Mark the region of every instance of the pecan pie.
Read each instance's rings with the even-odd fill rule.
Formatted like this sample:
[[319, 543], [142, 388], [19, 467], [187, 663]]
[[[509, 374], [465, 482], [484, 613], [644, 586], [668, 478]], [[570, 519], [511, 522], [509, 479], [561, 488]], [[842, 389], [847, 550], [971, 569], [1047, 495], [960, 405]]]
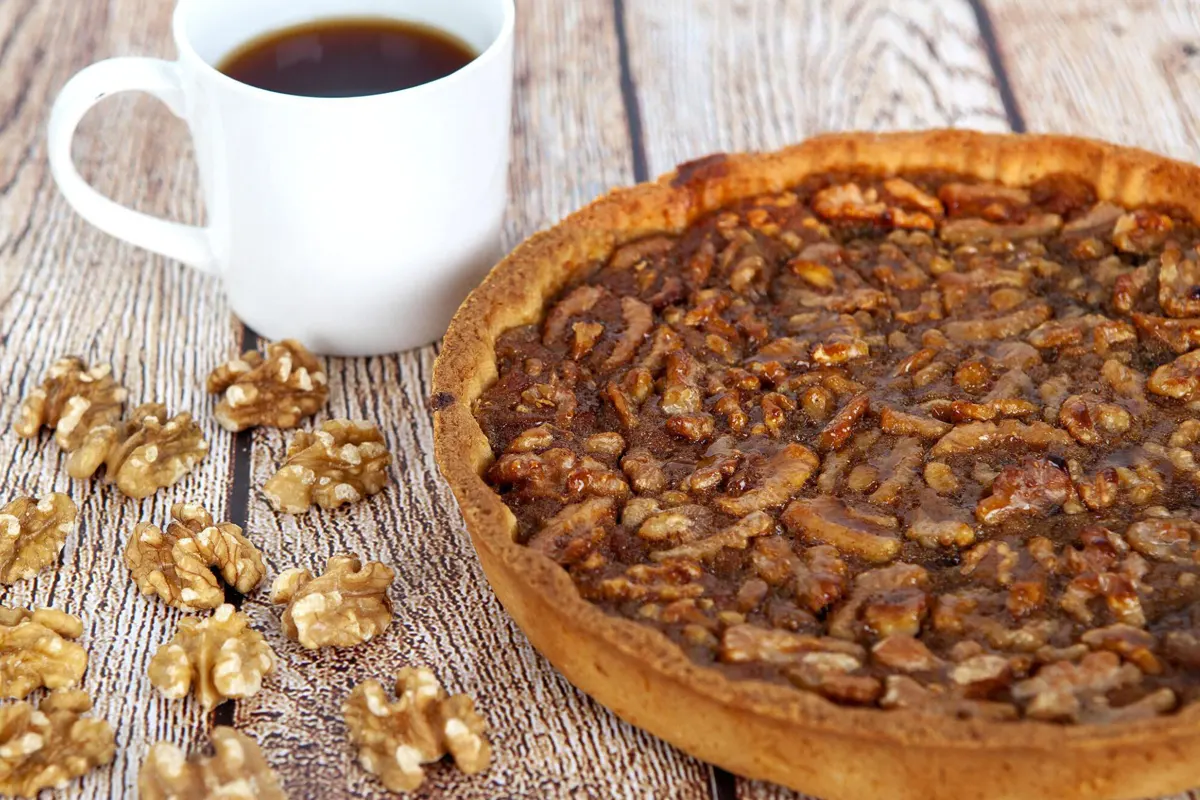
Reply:
[[631, 721], [708, 760], [826, 797], [1136, 797], [1200, 785], [1200, 312], [1200, 170], [1145, 153], [1066, 137], [939, 133], [828, 136], [772, 155], [711, 156], [652, 183], [613, 193], [518, 248], [466, 302], [451, 327], [435, 373], [436, 455], [458, 498], [489, 580], [521, 626], [568, 678]]

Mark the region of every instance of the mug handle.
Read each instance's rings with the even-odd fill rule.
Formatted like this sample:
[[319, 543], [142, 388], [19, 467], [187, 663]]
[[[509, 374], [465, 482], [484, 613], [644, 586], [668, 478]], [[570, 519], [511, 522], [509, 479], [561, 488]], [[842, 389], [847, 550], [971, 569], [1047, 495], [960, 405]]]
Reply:
[[125, 57], [101, 61], [82, 70], [68, 81], [54, 103], [48, 126], [48, 152], [52, 175], [66, 199], [85, 220], [109, 234], [143, 248], [185, 263], [204, 272], [216, 273], [216, 264], [207, 234], [203, 228], [165, 220], [127, 208], [100, 194], [84, 180], [75, 167], [71, 151], [76, 128], [87, 111], [110, 94], [127, 91], [144, 91], [158, 98], [179, 118], [185, 117], [184, 95], [179, 69], [176, 64], [158, 59]]

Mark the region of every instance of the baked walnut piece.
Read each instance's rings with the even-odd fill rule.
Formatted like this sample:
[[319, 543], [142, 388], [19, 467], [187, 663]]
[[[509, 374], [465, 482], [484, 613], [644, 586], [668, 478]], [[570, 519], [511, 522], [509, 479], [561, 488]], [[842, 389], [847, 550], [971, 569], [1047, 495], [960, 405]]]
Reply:
[[241, 527], [227, 522], [215, 524], [210, 514], [198, 504], [180, 503], [173, 506], [171, 512], [173, 519], [165, 531], [150, 523], [140, 523], [134, 530], [125, 548], [125, 561], [137, 585], [144, 595], [157, 595], [171, 606], [186, 610], [213, 609], [225, 602], [225, 592], [217, 577], [242, 594], [251, 592], [265, 576], [265, 568], [260, 551], [244, 536]]
[[358, 501], [381, 491], [387, 481], [387, 470], [391, 456], [377, 427], [369, 422], [344, 419], [326, 421], [316, 432], [297, 432], [288, 447], [285, 463], [264, 485], [263, 491], [275, 509], [285, 513], [304, 513], [315, 503], [327, 510]]
[[213, 755], [188, 757], [181, 749], [171, 743], [159, 742], [150, 748], [138, 773], [138, 793], [141, 800], [208, 800], [215, 797], [224, 800], [287, 800], [275, 773], [267, 763], [256, 741], [230, 727], [217, 725], [212, 731]]
[[265, 357], [257, 351], [250, 351], [214, 369], [208, 377], [206, 386], [209, 393], [224, 394], [215, 411], [216, 420], [226, 429], [234, 432], [257, 426], [292, 428], [324, 406], [328, 396], [327, 377], [318, 360], [301, 344], [292, 339], [268, 345]]
[[449, 753], [463, 773], [474, 774], [487, 769], [491, 758], [491, 745], [484, 734], [488, 723], [475, 711], [473, 699], [466, 695], [448, 696], [432, 672], [424, 668], [403, 668], [398, 672], [395, 688], [397, 702], [391, 702], [378, 680], [369, 680], [355, 687], [342, 708], [351, 741], [358, 749], [360, 766], [378, 777], [389, 790], [397, 792], [413, 791], [420, 786], [426, 776], [422, 765], [436, 762]]
[[74, 529], [78, 508], [66, 494], [50, 493], [39, 500], [29, 497], [18, 498], [0, 508], [0, 582], [7, 584], [32, 577], [43, 569], [55, 563], [64, 545], [66, 536]]
[[88, 664], [88, 653], [75, 641], [83, 632], [82, 620], [58, 610], [41, 608], [34, 610], [0, 607], [0, 697], [20, 699], [39, 688], [60, 689], [75, 686], [83, 676]]
[[263, 678], [273, 669], [275, 661], [274, 653], [261, 634], [249, 627], [249, 619], [231, 605], [221, 605], [209, 618], [188, 617], [181, 620], [178, 631], [171, 641], [160, 646], [151, 660], [148, 669], [149, 681], [169, 698], [180, 699], [193, 692], [206, 712], [225, 700], [251, 697], [260, 690]]
[[518, 541], [562, 564], [587, 600], [663, 631], [695, 660], [739, 677], [776, 680], [845, 704], [919, 709], [956, 716], [1100, 723], [1165, 714], [1200, 699], [1200, 462], [1200, 228], [1176, 209], [1120, 209], [1079, 178], [1052, 176], [1025, 187], [997, 186], [954, 175], [928, 172], [889, 176], [848, 173], [815, 175], [786, 191], [739, 202], [701, 218], [678, 235], [659, 234], [622, 246], [548, 303], [544, 322], [508, 330], [495, 344], [498, 377], [477, 401], [474, 411], [496, 457], [485, 476], [516, 516]]
[[113, 731], [107, 722], [83, 716], [93, 705], [85, 692], [76, 690], [51, 691], [37, 706], [23, 701], [0, 706], [0, 795], [34, 798], [43, 788], [63, 788], [92, 769], [111, 761], [115, 751]]
[[357, 557], [344, 555], [329, 558], [324, 575], [314, 578], [309, 570], [301, 568], [288, 569], [277, 577], [272, 586], [270, 599], [274, 603], [287, 605], [282, 618], [283, 629], [288, 636], [310, 650], [326, 646], [347, 647], [366, 642], [386, 629], [391, 622], [393, 610], [387, 591], [395, 576], [393, 569], [379, 562], [369, 562], [364, 566]]
[[36, 436], [43, 426], [54, 429], [56, 443], [68, 454], [68, 472], [72, 477], [81, 478], [92, 476], [117, 438], [116, 428], [128, 392], [111, 377], [111, 365], [105, 364], [89, 368], [80, 358], [66, 355], [53, 364], [40, 387], [32, 391], [22, 402], [14, 427], [19, 436], [30, 438]]

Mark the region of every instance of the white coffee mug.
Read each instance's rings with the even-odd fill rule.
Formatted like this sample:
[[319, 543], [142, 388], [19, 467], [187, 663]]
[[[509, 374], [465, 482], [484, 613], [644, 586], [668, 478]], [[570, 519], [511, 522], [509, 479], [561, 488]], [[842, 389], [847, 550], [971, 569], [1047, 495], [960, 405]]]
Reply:
[[[498, 257], [506, 194], [511, 114], [513, 0], [179, 0], [172, 25], [180, 59], [116, 58], [89, 66], [67, 82], [51, 113], [48, 152], [53, 175], [67, 200], [86, 220], [112, 235], [221, 277], [233, 311], [256, 332], [271, 339], [294, 337], [319, 352], [340, 355], [377, 354], [419, 346], [440, 337], [456, 307]], [[481, 54], [469, 65], [439, 80], [402, 91], [363, 97], [321, 98], [279, 94], [243, 84], [219, 72], [215, 65], [241, 46], [270, 32], [315, 20], [348, 17], [400, 18], [451, 32]], [[71, 145], [76, 127], [88, 109], [109, 94], [133, 90], [151, 93], [187, 122], [193, 137], [209, 225], [201, 228], [158, 219], [124, 207], [100, 195], [81, 178], [72, 162]]]

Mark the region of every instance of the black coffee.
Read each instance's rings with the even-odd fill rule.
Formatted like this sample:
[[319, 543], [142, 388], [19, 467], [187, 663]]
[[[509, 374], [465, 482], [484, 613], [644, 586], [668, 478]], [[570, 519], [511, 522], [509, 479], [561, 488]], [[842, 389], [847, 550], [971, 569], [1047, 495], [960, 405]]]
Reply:
[[449, 33], [424, 25], [391, 19], [357, 18], [322, 20], [274, 32], [249, 42], [224, 59], [218, 68], [223, 73], [241, 82], [273, 92], [314, 97], [347, 97], [379, 94], [406, 89], [444, 77], [462, 68], [478, 56], [469, 46]]

